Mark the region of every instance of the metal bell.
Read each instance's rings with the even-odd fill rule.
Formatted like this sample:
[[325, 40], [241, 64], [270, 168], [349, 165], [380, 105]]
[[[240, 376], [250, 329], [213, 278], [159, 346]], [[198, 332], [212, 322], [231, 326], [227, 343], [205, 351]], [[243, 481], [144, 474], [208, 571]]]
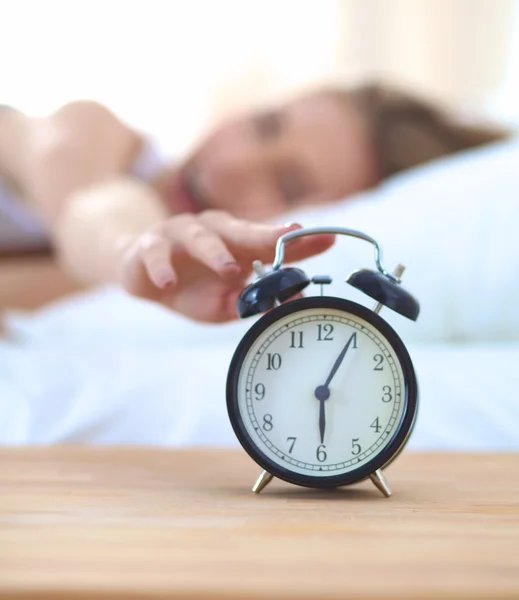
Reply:
[[382, 304], [409, 319], [416, 321], [420, 311], [420, 306], [417, 300], [398, 283], [379, 272], [366, 269], [361, 269], [353, 272], [348, 278], [346, 282]]
[[267, 311], [273, 308], [277, 302], [282, 303], [303, 290], [310, 282], [309, 278], [301, 269], [289, 267], [268, 272], [246, 287], [240, 295], [237, 302], [237, 312], [240, 318], [244, 318], [256, 315]]

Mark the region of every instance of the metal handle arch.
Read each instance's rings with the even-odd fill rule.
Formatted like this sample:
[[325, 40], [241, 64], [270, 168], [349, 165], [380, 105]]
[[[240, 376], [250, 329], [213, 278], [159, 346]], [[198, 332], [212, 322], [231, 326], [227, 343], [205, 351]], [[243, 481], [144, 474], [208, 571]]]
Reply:
[[385, 269], [382, 263], [382, 251], [377, 241], [373, 238], [357, 230], [340, 227], [313, 227], [311, 228], [305, 228], [285, 234], [279, 238], [277, 242], [274, 261], [272, 266], [272, 270], [278, 270], [282, 265], [284, 258], [284, 247], [286, 243], [305, 236], [324, 234], [332, 234], [343, 235], [363, 240], [370, 243], [374, 246], [375, 256], [375, 263], [379, 272], [398, 284], [402, 281], [399, 278]]

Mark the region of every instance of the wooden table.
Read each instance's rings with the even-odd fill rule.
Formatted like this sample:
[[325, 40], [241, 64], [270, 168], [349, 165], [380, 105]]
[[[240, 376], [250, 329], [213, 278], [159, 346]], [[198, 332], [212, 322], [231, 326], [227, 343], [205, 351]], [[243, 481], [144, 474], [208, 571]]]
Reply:
[[395, 494], [387, 500], [369, 482], [332, 492], [309, 490], [274, 481], [260, 496], [249, 491], [259, 469], [240, 451], [207, 450], [189, 451], [73, 447], [0, 450], [0, 597], [64, 599], [69, 598], [212, 598], [296, 599], [361, 598], [519, 598], [519, 455], [425, 455], [406, 453], [385, 471]]

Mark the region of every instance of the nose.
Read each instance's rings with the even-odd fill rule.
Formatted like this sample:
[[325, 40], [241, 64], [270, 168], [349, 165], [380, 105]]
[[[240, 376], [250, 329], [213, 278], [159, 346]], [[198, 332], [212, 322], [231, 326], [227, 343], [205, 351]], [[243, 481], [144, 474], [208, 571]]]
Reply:
[[202, 166], [204, 183], [210, 196], [216, 200], [220, 200], [238, 195], [243, 195], [249, 187], [254, 187], [254, 182], [260, 179], [262, 171], [262, 158], [259, 152], [248, 145], [239, 143], [231, 144], [227, 143], [219, 148], [215, 148]]

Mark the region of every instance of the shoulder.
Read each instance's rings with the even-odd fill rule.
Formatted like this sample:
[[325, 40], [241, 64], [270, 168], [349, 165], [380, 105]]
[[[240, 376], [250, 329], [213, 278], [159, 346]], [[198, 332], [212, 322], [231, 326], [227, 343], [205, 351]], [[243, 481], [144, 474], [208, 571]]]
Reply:
[[90, 100], [77, 100], [64, 105], [46, 118], [54, 133], [54, 138], [60, 146], [88, 156], [91, 161], [96, 157], [104, 162], [107, 168], [111, 167], [116, 170], [127, 170], [144, 145], [144, 140], [139, 132], [121, 119], [118, 115], [106, 106], [98, 102]]
[[106, 106], [98, 102], [91, 100], [77, 100], [65, 104], [61, 106], [48, 117], [58, 122], [64, 124], [69, 124], [73, 123], [87, 127], [93, 126], [97, 129], [106, 127], [109, 128], [130, 129], [113, 111]]

